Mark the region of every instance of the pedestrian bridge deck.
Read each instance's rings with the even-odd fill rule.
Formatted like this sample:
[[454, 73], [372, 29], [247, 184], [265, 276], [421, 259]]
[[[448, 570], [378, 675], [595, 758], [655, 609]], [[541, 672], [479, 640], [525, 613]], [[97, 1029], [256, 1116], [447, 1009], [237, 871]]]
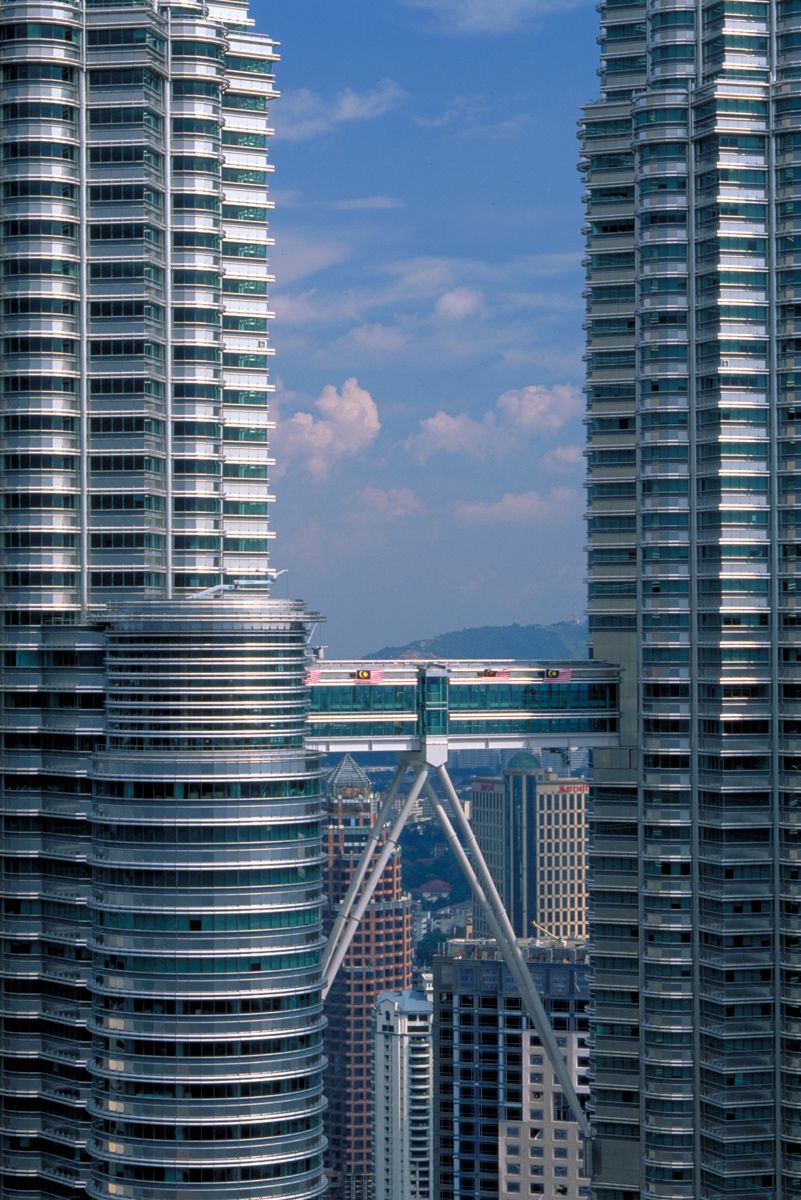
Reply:
[[540, 747], [611, 747], [617, 744], [619, 668], [590, 661], [558, 662], [474, 659], [428, 661], [398, 660], [317, 660], [306, 677], [310, 688], [310, 729], [307, 744], [324, 752], [419, 752], [427, 738], [445, 738], [450, 749], [534, 749]]

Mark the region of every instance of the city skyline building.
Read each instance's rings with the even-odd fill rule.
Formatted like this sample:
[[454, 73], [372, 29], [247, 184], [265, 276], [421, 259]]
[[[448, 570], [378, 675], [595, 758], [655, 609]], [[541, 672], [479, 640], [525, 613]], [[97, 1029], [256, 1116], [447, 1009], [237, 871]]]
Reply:
[[375, 1061], [374, 1082], [375, 1138], [374, 1165], [376, 1200], [433, 1200], [433, 1108], [432, 1003], [423, 991], [410, 989], [381, 995], [375, 1005], [374, 1018]]
[[[589, 786], [584, 780], [558, 775], [542, 768], [540, 756], [520, 752], [512, 757], [500, 777], [478, 777], [471, 783], [470, 804], [471, 824], [518, 938], [550, 936], [556, 939], [574, 939], [587, 937], [586, 870], [586, 800]], [[474, 904], [474, 929], [477, 937], [486, 938], [492, 934], [479, 906]]]
[[[450, 940], [447, 954], [434, 957], [433, 981], [434, 1093], [434, 1159], [436, 1200], [512, 1200], [520, 1195], [583, 1200], [589, 1196], [589, 1182], [584, 1173], [584, 1142], [537, 1035], [524, 1010], [518, 990], [493, 940], [487, 939]], [[540, 995], [577, 1094], [584, 1100], [589, 1091], [587, 1031], [588, 983], [587, 946], [581, 945], [555, 947], [529, 939], [518, 942], [529, 972]]]
[[593, 1193], [595, 1200], [714, 1200], [740, 1195], [767, 1200], [801, 1195], [800, 1095], [796, 1076], [799, 958], [798, 908], [799, 620], [797, 611], [799, 378], [797, 333], [801, 284], [797, 247], [801, 178], [799, 17], [794, 5], [731, 0], [693, 5], [605, 0], [601, 12], [601, 96], [586, 107], [581, 126], [586, 218], [589, 617], [592, 654], [622, 665], [621, 748], [595, 752], [591, 828], [592, 1059]]
[[[307, 641], [316, 618], [300, 603], [268, 600], [269, 489], [268, 104], [275, 95], [276, 44], [257, 32], [243, 2], [56, 3], [2, 4], [2, 306], [3, 748], [1, 1193], [10, 1200], [74, 1200], [117, 1196], [310, 1197], [323, 1193], [321, 757], [305, 749]], [[212, 596], [230, 577], [253, 585], [253, 596]]]
[[[403, 892], [400, 848], [390, 858], [327, 997], [325, 1047], [328, 1062], [325, 1073], [326, 1110], [325, 1127], [328, 1144], [326, 1163], [332, 1200], [371, 1200], [373, 1195], [374, 1089], [375, 1004], [382, 992], [403, 993], [411, 984], [412, 937], [411, 898]], [[334, 768], [326, 781], [327, 823], [325, 844], [324, 889], [327, 901], [324, 929], [328, 932], [353, 876], [378, 811], [378, 798], [369, 777], [348, 754]]]

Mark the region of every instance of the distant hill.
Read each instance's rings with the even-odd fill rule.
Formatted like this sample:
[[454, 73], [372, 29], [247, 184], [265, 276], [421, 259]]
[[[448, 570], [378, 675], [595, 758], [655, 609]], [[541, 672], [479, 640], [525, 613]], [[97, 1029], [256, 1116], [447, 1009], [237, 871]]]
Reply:
[[386, 647], [365, 656], [371, 658], [415, 659], [423, 658], [499, 658], [572, 660], [585, 658], [587, 654], [587, 628], [585, 623], [561, 622], [551, 625], [531, 625], [489, 626], [449, 632], [401, 646]]

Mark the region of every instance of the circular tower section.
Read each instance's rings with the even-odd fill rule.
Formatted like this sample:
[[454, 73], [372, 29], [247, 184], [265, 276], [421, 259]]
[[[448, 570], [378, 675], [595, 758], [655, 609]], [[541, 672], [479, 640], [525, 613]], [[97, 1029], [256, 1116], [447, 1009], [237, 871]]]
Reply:
[[94, 759], [92, 830], [93, 1000], [92, 1197], [158, 1198], [185, 1193], [211, 1200], [315, 1197], [323, 1192], [321, 945], [321, 817], [319, 756], [303, 748], [309, 703], [305, 677], [310, 626], [318, 619], [300, 603], [224, 595], [175, 603], [139, 602], [111, 609], [107, 647], [108, 727], [106, 749]]

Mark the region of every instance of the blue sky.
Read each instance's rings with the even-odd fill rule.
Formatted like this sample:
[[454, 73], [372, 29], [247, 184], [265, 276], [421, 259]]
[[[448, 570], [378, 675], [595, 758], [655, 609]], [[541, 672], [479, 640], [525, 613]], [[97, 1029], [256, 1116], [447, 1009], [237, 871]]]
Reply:
[[568, 619], [583, 610], [581, 193], [575, 133], [581, 104], [597, 95], [597, 16], [593, 4], [554, 0], [251, 0], [259, 28], [281, 41], [280, 99], [273, 109], [275, 275], [276, 491], [274, 566], [288, 569], [277, 591], [302, 597], [327, 616], [330, 655], [354, 654], [464, 626]]

